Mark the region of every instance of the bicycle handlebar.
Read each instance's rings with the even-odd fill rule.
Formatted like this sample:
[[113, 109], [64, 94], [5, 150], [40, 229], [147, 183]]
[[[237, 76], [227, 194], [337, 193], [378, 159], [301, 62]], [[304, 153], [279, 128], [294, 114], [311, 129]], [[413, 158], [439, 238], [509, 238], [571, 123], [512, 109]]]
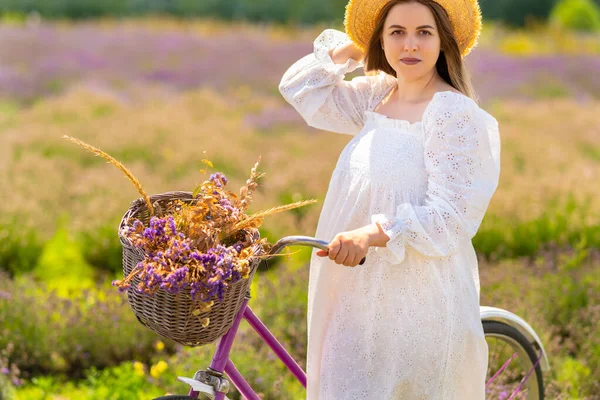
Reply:
[[[328, 242], [313, 237], [303, 236], [288, 236], [280, 239], [274, 244], [269, 253], [270, 255], [276, 254], [285, 247], [295, 245], [300, 245], [313, 247], [318, 248], [322, 250], [328, 251]], [[363, 265], [366, 261], [366, 256], [360, 261], [359, 265]]]

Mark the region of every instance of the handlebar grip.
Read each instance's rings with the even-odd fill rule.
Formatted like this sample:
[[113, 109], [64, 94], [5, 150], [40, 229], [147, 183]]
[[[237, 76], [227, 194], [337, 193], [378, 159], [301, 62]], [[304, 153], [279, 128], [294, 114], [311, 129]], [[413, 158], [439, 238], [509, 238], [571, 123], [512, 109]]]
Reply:
[[[298, 245], [308, 246], [318, 248], [322, 250], [328, 251], [328, 242], [313, 237], [303, 236], [287, 236], [277, 241], [269, 253], [271, 255], [277, 254], [280, 250], [287, 246]], [[365, 256], [359, 263], [359, 265], [363, 265], [366, 261], [366, 257]]]

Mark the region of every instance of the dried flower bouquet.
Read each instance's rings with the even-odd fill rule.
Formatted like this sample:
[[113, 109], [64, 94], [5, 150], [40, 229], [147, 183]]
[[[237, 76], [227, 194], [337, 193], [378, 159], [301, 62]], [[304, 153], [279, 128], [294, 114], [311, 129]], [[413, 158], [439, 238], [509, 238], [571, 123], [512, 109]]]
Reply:
[[[264, 175], [257, 172], [260, 159], [251, 170], [250, 176], [237, 195], [227, 188], [228, 180], [222, 172], [212, 173], [208, 180], [202, 182], [194, 189], [190, 200], [173, 199], [167, 203], [152, 202], [140, 183], [127, 168], [108, 154], [78, 139], [65, 135], [63, 137], [106, 159], [122, 171], [134, 185], [142, 197], [150, 216], [147, 224], [134, 217], [121, 229], [120, 235], [126, 238], [137, 248], [143, 251], [145, 258], [123, 279], [112, 282], [122, 291], [134, 290], [151, 296], [162, 290], [174, 295], [185, 293], [190, 296], [195, 306], [191, 313], [196, 316], [207, 313], [215, 303], [215, 299], [222, 301], [228, 287], [237, 282], [250, 276], [253, 259], [266, 256], [255, 254], [256, 244], [267, 250], [272, 246], [264, 239], [252, 240], [257, 236], [249, 234], [261, 227], [264, 217], [280, 212], [315, 203], [316, 200], [303, 201], [273, 208], [250, 215], [246, 214], [259, 180]], [[211, 320], [205, 315], [202, 319], [202, 327], [207, 327]], [[132, 282], [136, 276], [140, 279], [137, 285], [132, 288]], [[209, 167], [214, 167], [209, 160], [201, 160]]]

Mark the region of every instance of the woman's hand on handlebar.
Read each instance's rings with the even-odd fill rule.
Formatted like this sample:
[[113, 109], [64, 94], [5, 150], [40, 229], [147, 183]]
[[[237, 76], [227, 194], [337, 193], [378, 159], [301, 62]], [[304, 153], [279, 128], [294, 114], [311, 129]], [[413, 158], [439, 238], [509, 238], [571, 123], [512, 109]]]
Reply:
[[337, 234], [328, 246], [329, 251], [319, 250], [316, 255], [322, 257], [328, 257], [338, 264], [350, 267], [356, 267], [367, 254], [369, 247], [373, 246], [384, 247], [389, 239], [377, 224], [372, 224], [361, 228]]

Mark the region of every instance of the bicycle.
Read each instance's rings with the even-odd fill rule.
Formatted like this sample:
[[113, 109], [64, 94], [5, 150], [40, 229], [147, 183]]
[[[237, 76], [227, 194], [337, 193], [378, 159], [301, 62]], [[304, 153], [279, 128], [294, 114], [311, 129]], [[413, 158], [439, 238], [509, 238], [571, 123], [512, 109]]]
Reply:
[[[489, 350], [489, 358], [486, 385], [487, 397], [503, 400], [521, 399], [532, 400], [544, 400], [543, 372], [549, 371], [549, 362], [540, 339], [534, 330], [525, 320], [510, 312], [499, 308], [483, 306], [480, 309], [481, 320]], [[256, 315], [248, 305], [249, 293], [247, 293], [232, 326], [224, 336], [220, 338], [212, 361], [207, 369], [197, 371], [193, 378], [179, 377], [177, 378], [191, 387], [188, 395], [169, 395], [156, 398], [153, 400], [184, 400], [195, 399], [230, 400], [226, 396], [230, 388], [228, 377], [243, 397], [249, 400], [261, 400], [228, 357], [242, 319], [246, 320], [304, 387], [306, 387], [306, 374], [298, 364]], [[269, 254], [275, 255], [286, 246], [301, 245], [327, 250], [328, 242], [305, 236], [289, 236], [281, 239], [273, 246]], [[499, 343], [502, 347], [495, 353]]]

